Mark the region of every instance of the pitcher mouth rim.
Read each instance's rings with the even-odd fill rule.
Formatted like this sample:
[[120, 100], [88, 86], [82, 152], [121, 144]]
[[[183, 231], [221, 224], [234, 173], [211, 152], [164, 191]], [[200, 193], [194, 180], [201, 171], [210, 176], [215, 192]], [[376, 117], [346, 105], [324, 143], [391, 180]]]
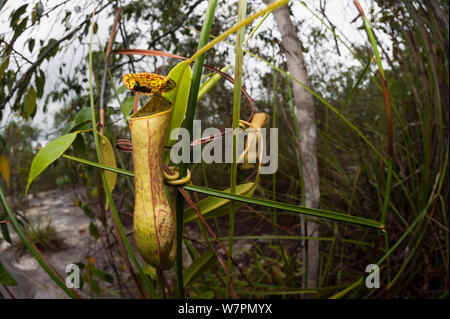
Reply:
[[138, 110], [129, 116], [128, 120], [131, 122], [132, 121], [140, 119], [147, 119], [156, 117], [164, 115], [167, 113], [172, 112], [174, 108], [172, 104], [169, 108], [158, 112], [156, 112], [153, 114], [148, 115], [144, 116], [133, 117], [133, 115], [134, 115], [140, 111]]

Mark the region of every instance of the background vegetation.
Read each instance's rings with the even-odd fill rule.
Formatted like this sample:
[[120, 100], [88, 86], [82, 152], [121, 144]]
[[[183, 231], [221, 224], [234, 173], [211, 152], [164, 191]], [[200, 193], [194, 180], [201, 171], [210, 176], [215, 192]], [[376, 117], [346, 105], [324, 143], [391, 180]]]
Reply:
[[[238, 297], [328, 298], [333, 297], [364, 298], [448, 298], [449, 243], [448, 238], [448, 1], [361, 1], [372, 28], [383, 65], [392, 111], [393, 152], [391, 175], [388, 166], [388, 127], [383, 93], [373, 46], [366, 36], [363, 21], [355, 9], [355, 20], [345, 22], [364, 35], [365, 42], [357, 42], [342, 33], [329, 17], [329, 4], [325, 1], [290, 1], [289, 6], [304, 52], [311, 88], [317, 95], [314, 100], [318, 130], [318, 156], [322, 209], [382, 221], [387, 232], [326, 219], [320, 219], [320, 238], [310, 239], [320, 241], [319, 281], [317, 287], [304, 287], [302, 248], [305, 238], [301, 238], [299, 216], [278, 209], [247, 204], [240, 206], [235, 215], [234, 242], [248, 244], [234, 256], [246, 276], [235, 269], [234, 290]], [[65, 1], [58, 2], [34, 1], [23, 3], [0, 0], [1, 23], [8, 25], [0, 34], [0, 153], [8, 164], [8, 175], [3, 165], [1, 187], [14, 211], [21, 206], [31, 162], [40, 147], [59, 136], [75, 130], [91, 128], [88, 64], [90, 15], [96, 6], [92, 63], [94, 99], [98, 106], [108, 37], [118, 6], [123, 8], [112, 49], [132, 48], [153, 49], [190, 58], [196, 51], [205, 15], [207, 1], [102, 1], [98, 3]], [[259, 111], [271, 114], [271, 126], [279, 128], [279, 167], [275, 176], [263, 175], [253, 196], [303, 206], [301, 162], [296, 141], [297, 120], [286, 63], [274, 20], [264, 21], [272, 26], [258, 29], [245, 47], [242, 82]], [[104, 133], [111, 142], [130, 137], [125, 118], [132, 110], [134, 98], [120, 84], [121, 75], [130, 72], [147, 72], [166, 74], [180, 61], [163, 57], [112, 54], [109, 63], [112, 81], [108, 81], [104, 96], [106, 111]], [[186, 297], [228, 297], [227, 276], [212, 251], [218, 248], [205, 230], [203, 224], [193, 222], [185, 228], [184, 241], [186, 252], [195, 262], [195, 269], [185, 265]], [[52, 164], [31, 186], [30, 193], [60, 187], [85, 185], [88, 198], [77, 203], [90, 213], [85, 202], [96, 199], [100, 203], [91, 218], [101, 221], [102, 228], [89, 234], [96, 240], [116, 240], [104, 209], [104, 195], [97, 169], [62, 158]], [[204, 127], [230, 127], [233, 115], [233, 86], [221, 79], [198, 104], [195, 114]], [[109, 269], [97, 269], [88, 262], [83, 262], [84, 279], [91, 290], [102, 294], [100, 282], [113, 282], [121, 297], [136, 297], [144, 279], [139, 277], [126, 292], [116, 287], [127, 270], [108, 275]], [[231, 165], [199, 164], [191, 167], [193, 184], [217, 189], [229, 188]], [[234, 1], [218, 2], [210, 34], [212, 39], [237, 23], [238, 5]], [[131, 224], [130, 214], [133, 210], [133, 188], [131, 178], [120, 175], [112, 197], [121, 204], [120, 216], [125, 227]], [[234, 62], [234, 35], [207, 52], [204, 62], [219, 69]], [[171, 297], [181, 293], [173, 270], [162, 283], [150, 270], [143, 268], [158, 297]], [[95, 144], [91, 133], [77, 136], [67, 154], [96, 161]], [[381, 264], [381, 289], [367, 290], [362, 281], [367, 264]], [[229, 225], [228, 215], [207, 220], [220, 238], [227, 240]], [[131, 155], [115, 150], [119, 168], [132, 170]], [[56, 15], [51, 33], [42, 34], [42, 20]], [[264, 6], [261, 1], [248, 1], [247, 12], [251, 14]], [[252, 172], [239, 171], [237, 184], [248, 181]], [[241, 118], [246, 119], [250, 114], [247, 101], [242, 99]], [[6, 208], [0, 211], [0, 221], [11, 221]], [[2, 223], [3, 240], [14, 228]], [[296, 15], [306, 11], [315, 24]], [[257, 24], [257, 20], [246, 29], [246, 37]], [[43, 130], [43, 118], [52, 125]], [[152, 296], [152, 291], [143, 289], [145, 295]], [[110, 251], [118, 256], [117, 248]]]

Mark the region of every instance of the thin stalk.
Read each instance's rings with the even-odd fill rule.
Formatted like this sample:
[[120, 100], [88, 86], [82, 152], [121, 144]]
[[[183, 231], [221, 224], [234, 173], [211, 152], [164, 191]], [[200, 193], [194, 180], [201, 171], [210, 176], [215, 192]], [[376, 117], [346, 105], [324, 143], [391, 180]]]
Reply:
[[245, 40], [243, 44], [243, 48], [244, 47], [248, 46], [248, 42], [253, 35], [265, 20], [269, 15], [272, 11], [272, 10], [268, 11], [267, 11], [257, 24], [252, 30], [249, 34]]
[[332, 257], [333, 255], [336, 242], [337, 232], [338, 234], [339, 225], [337, 224], [335, 224], [334, 229], [333, 231], [335, 236], [334, 236], [332, 240], [330, 250], [329, 248], [329, 253], [325, 267], [321, 279], [320, 277], [319, 285], [319, 289], [323, 285], [328, 274], [329, 269], [330, 269]]
[[[276, 104], [277, 100], [277, 73], [275, 69], [273, 69], [272, 72], [272, 87], [273, 85], [272, 92], [273, 96], [272, 97], [273, 101], [272, 102], [272, 128], [276, 128], [277, 114]], [[276, 173], [275, 173], [273, 174], [272, 175], [272, 200], [276, 202]], [[274, 209], [273, 212], [274, 214], [273, 221], [276, 225], [276, 209]], [[273, 58], [275, 62], [275, 48], [273, 45]]]
[[[242, 75], [243, 63], [243, 53], [242, 49], [245, 33], [245, 28], [244, 26], [238, 30], [236, 34], [235, 57], [235, 77], [233, 101], [233, 119], [232, 124], [233, 132], [239, 127], [240, 116], [241, 98]], [[229, 246], [229, 256], [227, 262], [228, 268], [227, 279], [229, 290], [232, 291], [232, 283], [233, 279], [232, 274], [232, 263], [231, 258], [233, 250], [235, 221], [235, 211], [236, 207], [234, 202], [230, 205], [229, 220], [229, 238], [228, 242]], [[237, 177], [237, 140], [239, 136], [233, 133], [232, 145], [233, 150], [232, 154], [233, 154], [231, 167], [230, 186], [230, 191], [233, 195], [236, 191]], [[246, 16], [247, 0], [239, 0], [238, 11], [238, 24], [245, 20]], [[226, 296], [228, 298], [228, 292]]]
[[[377, 45], [370, 23], [365, 14], [358, 0], [353, 0], [363, 20], [368, 37], [372, 45], [373, 50], [375, 54], [380, 76], [380, 78], [385, 105], [388, 135], [388, 164], [387, 162], [388, 170], [385, 188], [385, 195], [382, 213], [382, 223], [385, 224], [386, 216], [389, 205], [391, 188], [393, 168], [393, 132], [391, 110], [389, 95], [385, 75]], [[386, 250], [389, 250], [388, 234], [386, 232], [384, 235]], [[390, 282], [389, 258], [387, 261], [388, 277]]]
[[[392, 181], [393, 163], [393, 159], [394, 158], [390, 157], [388, 163], [388, 169], [387, 178], [385, 186], [385, 195], [382, 212], [381, 222], [385, 225], [386, 221], [387, 211], [389, 206], [390, 200], [391, 189]], [[384, 233], [385, 249], [389, 251], [389, 244], [388, 233], [386, 232]], [[387, 267], [388, 279], [390, 282], [390, 266], [389, 257], [387, 260]]]

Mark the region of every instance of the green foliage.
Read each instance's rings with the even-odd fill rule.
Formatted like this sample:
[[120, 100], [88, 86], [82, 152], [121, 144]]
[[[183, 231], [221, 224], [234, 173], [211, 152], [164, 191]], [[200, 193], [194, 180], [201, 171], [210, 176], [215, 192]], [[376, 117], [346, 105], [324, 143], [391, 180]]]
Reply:
[[202, 275], [217, 262], [214, 253], [211, 251], [207, 251], [196, 259], [184, 272], [184, 286], [187, 287], [192, 280], [201, 275]]
[[[58, 251], [65, 248], [66, 246], [64, 242], [60, 237], [57, 232], [55, 228], [50, 221], [45, 222], [45, 223], [40, 220], [34, 223], [26, 224], [24, 231], [26, 235], [33, 244], [41, 251]], [[17, 240], [19, 241], [13, 242], [13, 246], [19, 254], [23, 254], [27, 250], [27, 246], [25, 244], [22, 240]]]
[[28, 93], [25, 95], [24, 100], [24, 104], [21, 115], [25, 119], [27, 119], [35, 112], [36, 108], [36, 96], [37, 98], [36, 92], [33, 86], [30, 86]]
[[[228, 214], [230, 207], [230, 202], [232, 201], [220, 197], [210, 196], [198, 202], [196, 205], [202, 216], [206, 219], [215, 218]], [[255, 183], [247, 183], [245, 184], [237, 185], [236, 190], [236, 194], [252, 196], [255, 189]], [[189, 207], [190, 208], [185, 209], [183, 215], [183, 222], [185, 223], [193, 221], [199, 218], [193, 208]], [[227, 189], [222, 192], [230, 193], [230, 189]]]
[[[169, 132], [180, 127], [184, 119], [186, 112], [189, 94], [191, 83], [192, 72], [190, 66], [185, 62], [181, 62], [171, 70], [167, 76], [175, 81], [176, 85], [175, 89], [168, 92], [164, 92], [163, 95], [166, 98], [172, 103], [174, 107], [170, 124], [167, 132]], [[170, 136], [168, 133], [167, 140], [166, 145], [171, 146], [175, 144], [176, 140], [170, 140]]]
[[[449, 4], [444, 1], [376, 1], [378, 10], [366, 10], [367, 20], [357, 19], [350, 25], [363, 32], [366, 43], [353, 43], [324, 17], [313, 2], [290, 2], [291, 6], [311, 11], [319, 25], [309, 28], [309, 22], [292, 15], [300, 36], [311, 87], [307, 88], [315, 97], [318, 132], [318, 157], [321, 181], [321, 210], [308, 210], [298, 206], [305, 200], [302, 186], [301, 155], [295, 136], [297, 120], [291, 85], [301, 82], [287, 74], [286, 61], [273, 33], [274, 25], [264, 29], [264, 17], [248, 28], [252, 35], [243, 59], [243, 85], [249, 92], [258, 111], [272, 112], [272, 101], [276, 101], [277, 116], [274, 123], [279, 130], [279, 169], [275, 176], [260, 176], [259, 186], [243, 197], [240, 189], [252, 186], [250, 173], [236, 171], [237, 195], [215, 190], [228, 187], [231, 175], [228, 165], [204, 163], [191, 167], [193, 185], [184, 186], [196, 200], [197, 206], [220, 239], [229, 238], [227, 214], [233, 201], [236, 212], [233, 255], [255, 287], [251, 290], [240, 274], [233, 281], [238, 297], [300, 298], [306, 295], [321, 298], [429, 298], [448, 297], [448, 159], [448, 32], [444, 29]], [[0, 133], [4, 144], [1, 153], [10, 160], [10, 195], [22, 194], [32, 183], [35, 191], [70, 183], [84, 184], [92, 200], [100, 202], [103, 194], [94, 168], [95, 142], [92, 134], [76, 134], [81, 130], [92, 130], [99, 115], [96, 110], [104, 64], [103, 44], [92, 46], [92, 111], [90, 105], [86, 58], [68, 71], [60, 60], [65, 48], [85, 44], [91, 25], [94, 33], [108, 27], [102, 23], [87, 23], [72, 37], [50, 51], [43, 62], [26, 77], [7, 106], [13, 114]], [[177, 82], [177, 89], [166, 94], [175, 106], [170, 129], [180, 127], [187, 113], [185, 126], [196, 116], [204, 127], [228, 127], [233, 114], [233, 87], [216, 75], [200, 84], [205, 74], [201, 67], [193, 72], [186, 67], [182, 80], [176, 80], [186, 63], [175, 63], [160, 57], [133, 57], [111, 54], [109, 66], [111, 77], [103, 97], [106, 105], [104, 135], [108, 139], [110, 156], [116, 158], [118, 169], [109, 169], [118, 175], [113, 196], [105, 192], [108, 201], [120, 203], [114, 217], [118, 225], [129, 219], [133, 197], [131, 156], [114, 152], [114, 140], [130, 136], [125, 124], [134, 104], [134, 97], [119, 84], [121, 76], [131, 70], [167, 74]], [[141, 46], [189, 57], [197, 51], [199, 41], [197, 32], [206, 19], [193, 1], [182, 0], [177, 2], [131, 1], [124, 3], [121, 31], [117, 33], [112, 49]], [[0, 36], [0, 100], [5, 98], [30, 65], [4, 42], [33, 62], [58, 40], [56, 34], [41, 42], [27, 31], [40, 24], [49, 9], [37, 0], [35, 6], [16, 4], [9, 17], [9, 32]], [[226, 274], [212, 247], [211, 237], [192, 209], [176, 203], [183, 212], [185, 239], [193, 261], [191, 265], [180, 264], [187, 298], [220, 298], [227, 295]], [[302, 270], [306, 265], [301, 249], [307, 240], [320, 240], [320, 282], [317, 289], [304, 289]], [[219, 2], [210, 31], [211, 38], [202, 33], [202, 46], [231, 26], [237, 21], [235, 3]], [[372, 60], [373, 56], [383, 68], [392, 105], [395, 154], [391, 162], [387, 155], [387, 121], [377, 66]], [[363, 266], [375, 261], [382, 263], [384, 289], [375, 293], [364, 288], [361, 273]], [[85, 266], [83, 279], [97, 296], [103, 293], [101, 282], [112, 283], [112, 276], [89, 263]], [[100, 242], [110, 233], [106, 221], [83, 201], [81, 207], [90, 220], [89, 234]], [[228, 63], [234, 49], [222, 43], [204, 54], [205, 62], [220, 68]], [[319, 216], [321, 237], [309, 238], [300, 232], [299, 214]], [[40, 109], [55, 118], [51, 136], [42, 136], [30, 123]], [[88, 6], [61, 13], [57, 22], [69, 32], [73, 21], [83, 20], [93, 9]], [[161, 275], [144, 266], [137, 279], [148, 295]], [[330, 42], [338, 49], [342, 59], [355, 60], [350, 67], [335, 63], [337, 55], [330, 51]], [[36, 141], [54, 140], [36, 154]], [[243, 99], [240, 118], [245, 119], [251, 113]], [[6, 224], [1, 224], [3, 239], [10, 240]], [[87, 158], [79, 161], [55, 160], [66, 152], [65, 158]], [[380, 228], [385, 221], [385, 234], [358, 225]], [[187, 112], [187, 92], [194, 92]], [[0, 220], [12, 218], [6, 212], [0, 211]], [[116, 245], [108, 251], [117, 258]], [[23, 40], [24, 48], [20, 48], [16, 39]], [[0, 10], [5, 10], [5, 1], [0, 1]], [[247, 12], [256, 11], [250, 2]], [[0, 282], [5, 278], [0, 265]], [[115, 13], [112, 7], [107, 9], [109, 15]], [[0, 117], [9, 114], [0, 109]]]
[[71, 133], [59, 137], [49, 143], [38, 152], [31, 165], [30, 171], [26, 188], [25, 193], [26, 194], [32, 181], [38, 176], [42, 173], [42, 171], [62, 155], [72, 144], [76, 137], [77, 133]]
[[13, 277], [8, 273], [0, 261], [0, 284], [8, 286], [17, 286], [17, 283]]

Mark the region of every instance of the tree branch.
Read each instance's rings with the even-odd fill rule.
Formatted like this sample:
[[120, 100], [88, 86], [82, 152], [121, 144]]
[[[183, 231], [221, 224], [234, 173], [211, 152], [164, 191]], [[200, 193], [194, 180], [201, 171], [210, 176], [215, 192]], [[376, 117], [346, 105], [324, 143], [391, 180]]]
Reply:
[[[5, 106], [13, 96], [17, 90], [26, 80], [34, 71], [39, 64], [44, 60], [47, 55], [61, 43], [68, 39], [69, 39], [87, 23], [90, 21], [91, 17], [89, 16], [73, 30], [65, 36], [54, 43], [45, 50], [32, 65], [31, 65], [17, 82], [5, 98], [1, 101], [0, 106], [0, 110], [3, 110]], [[102, 7], [98, 10], [96, 10], [97, 14], [103, 10], [113, 2], [109, 2]]]

